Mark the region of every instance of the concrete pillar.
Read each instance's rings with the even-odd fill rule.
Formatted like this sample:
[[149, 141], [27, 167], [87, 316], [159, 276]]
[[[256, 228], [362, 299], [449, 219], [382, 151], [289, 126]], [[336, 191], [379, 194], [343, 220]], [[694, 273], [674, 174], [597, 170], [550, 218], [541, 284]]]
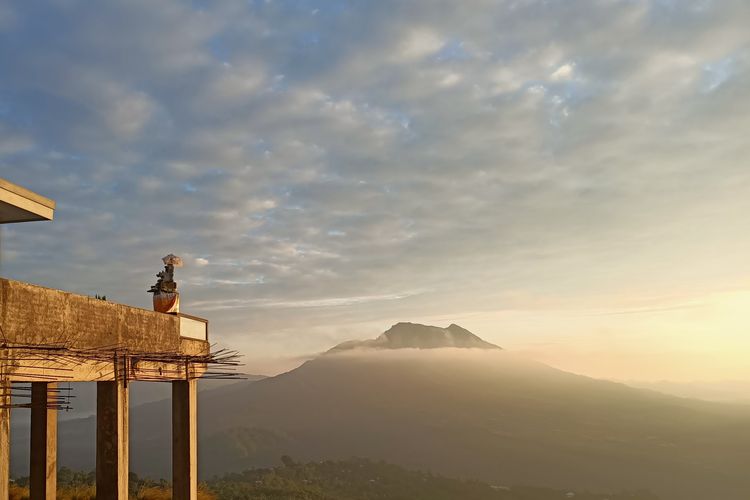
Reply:
[[31, 387], [30, 470], [30, 500], [52, 500], [56, 498], [57, 475], [57, 409], [48, 409], [51, 403], [50, 398], [55, 398], [56, 394], [49, 394], [57, 388], [57, 383], [41, 382], [32, 382]]
[[123, 380], [117, 381], [97, 382], [96, 488], [98, 500], [128, 500], [128, 479], [129, 465], [128, 434], [129, 430], [128, 417], [128, 389]]
[[11, 385], [6, 379], [0, 379], [0, 500], [8, 500], [9, 496], [9, 486], [10, 438], [10, 423]]
[[197, 476], [197, 379], [172, 381], [172, 460], [173, 500], [196, 500], [198, 483]]

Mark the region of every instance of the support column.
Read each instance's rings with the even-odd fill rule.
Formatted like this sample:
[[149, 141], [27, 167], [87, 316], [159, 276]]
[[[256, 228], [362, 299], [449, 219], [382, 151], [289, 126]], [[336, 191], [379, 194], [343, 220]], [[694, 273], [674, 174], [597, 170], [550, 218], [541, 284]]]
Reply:
[[10, 422], [11, 384], [5, 379], [0, 379], [0, 500], [8, 500], [9, 496], [9, 481], [10, 477], [9, 473], [10, 451]]
[[197, 476], [197, 379], [172, 381], [172, 460], [173, 500], [196, 500], [198, 483]]
[[56, 394], [50, 394], [50, 390], [54, 392], [57, 387], [57, 383], [41, 382], [32, 382], [31, 387], [30, 471], [30, 500], [52, 500], [56, 499], [57, 473], [57, 409], [50, 409], [51, 398], [56, 398]]
[[97, 382], [96, 490], [98, 500], [128, 500], [128, 491], [129, 454], [128, 447], [128, 389], [123, 380], [118, 381]]

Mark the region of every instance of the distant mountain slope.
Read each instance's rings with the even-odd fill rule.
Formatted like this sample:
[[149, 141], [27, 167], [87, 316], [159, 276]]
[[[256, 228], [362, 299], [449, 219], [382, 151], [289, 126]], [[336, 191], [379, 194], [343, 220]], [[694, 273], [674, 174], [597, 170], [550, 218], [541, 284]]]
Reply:
[[[85, 417], [96, 413], [96, 384], [88, 383], [72, 383], [72, 411], [59, 412], [59, 418], [64, 420]], [[130, 385], [130, 405], [134, 407], [151, 402], [163, 400], [171, 397], [171, 385], [167, 383], [157, 383], [135, 382]], [[199, 387], [200, 391], [212, 390], [242, 382], [238, 380], [207, 379], [200, 382]], [[261, 380], [266, 377], [262, 375], [245, 375], [243, 380], [252, 381]]]
[[[64, 459], [67, 454], [66, 443], [74, 443], [75, 463], [86, 463], [89, 458], [94, 458], [95, 449], [96, 383], [61, 383], [64, 388], [71, 387], [71, 399], [72, 411], [58, 411], [58, 419], [61, 431], [65, 429], [66, 434], [61, 437], [61, 453]], [[29, 458], [30, 413], [28, 409], [14, 409], [11, 414], [11, 447], [12, 451], [11, 472], [15, 476], [28, 474]], [[155, 402], [162, 407], [171, 397], [171, 387], [170, 383], [131, 382], [129, 397], [132, 410]], [[206, 390], [218, 394], [235, 391], [238, 385], [243, 387], [253, 382], [267, 378], [262, 375], [245, 375], [242, 380], [225, 380], [217, 379], [201, 380], [198, 385], [201, 396]], [[159, 434], [168, 433], [171, 427], [154, 429]], [[65, 421], [72, 421], [72, 425], [65, 425]], [[145, 435], [142, 431], [136, 439], [141, 435]], [[90, 468], [81, 468], [88, 471]]]
[[334, 347], [330, 351], [340, 351], [365, 348], [382, 349], [398, 349], [407, 348], [428, 349], [452, 347], [461, 348], [500, 349], [500, 347], [485, 341], [469, 331], [455, 324], [449, 326], [445, 328], [405, 322], [400, 322], [395, 325], [375, 339], [362, 341], [348, 341]]
[[[335, 350], [285, 374], [249, 384], [240, 384], [202, 393], [199, 403], [201, 472], [204, 476], [272, 464], [284, 453], [305, 460], [336, 459], [361, 456], [452, 476], [476, 478], [495, 484], [525, 484], [545, 487], [610, 491], [645, 488], [668, 500], [746, 500], [750, 491], [750, 476], [746, 471], [750, 458], [750, 411], [745, 407], [683, 399], [571, 374], [495, 349], [434, 348], [428, 349], [364, 349]], [[134, 408], [131, 414], [131, 469], [140, 475], [170, 475], [170, 404], [166, 400]], [[93, 467], [94, 420], [90, 419], [60, 424], [61, 462], [87, 471]]]
[[697, 381], [689, 382], [655, 381], [626, 380], [622, 383], [635, 387], [654, 390], [660, 392], [677, 396], [711, 401], [740, 404], [750, 404], [750, 381]]

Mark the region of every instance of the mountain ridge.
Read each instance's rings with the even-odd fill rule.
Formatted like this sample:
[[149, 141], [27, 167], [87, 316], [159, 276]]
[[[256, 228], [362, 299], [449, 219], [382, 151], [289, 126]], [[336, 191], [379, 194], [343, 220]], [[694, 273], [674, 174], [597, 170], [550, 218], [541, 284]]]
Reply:
[[398, 322], [375, 339], [363, 340], [351, 340], [336, 345], [327, 352], [337, 352], [355, 349], [431, 349], [452, 347], [453, 348], [503, 349], [496, 345], [488, 342], [464, 328], [454, 323], [445, 328], [409, 322]]

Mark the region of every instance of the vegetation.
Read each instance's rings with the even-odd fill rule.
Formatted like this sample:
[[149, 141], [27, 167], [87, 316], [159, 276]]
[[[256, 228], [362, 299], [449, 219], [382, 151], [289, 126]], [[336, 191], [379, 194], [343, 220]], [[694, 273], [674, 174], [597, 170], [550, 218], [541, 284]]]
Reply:
[[[213, 478], [199, 487], [199, 500], [438, 500], [617, 500], [658, 500], [656, 496], [646, 492], [623, 492], [615, 494], [563, 491], [543, 488], [490, 485], [476, 481], [451, 479], [429, 473], [406, 470], [394, 465], [357, 458], [348, 460], [298, 463], [285, 455], [282, 466], [268, 469], [254, 469]], [[93, 472], [78, 472], [62, 467], [58, 473], [58, 500], [95, 500], [95, 476]], [[134, 474], [130, 474], [130, 497], [137, 500], [167, 500], [171, 498], [170, 483], [139, 478]], [[10, 486], [10, 500], [29, 500], [28, 478], [21, 478]]]
[[[58, 483], [57, 500], [96, 500], [95, 472], [88, 472], [74, 471], [63, 466], [58, 472]], [[171, 498], [171, 485], [164, 480], [156, 481], [140, 478], [135, 474], [131, 473], [129, 479], [129, 497], [136, 500], [167, 500]], [[29, 500], [28, 477], [18, 478], [11, 486], [9, 500]], [[217, 500], [217, 496], [207, 490], [204, 484], [199, 486], [198, 500]]]
[[656, 497], [646, 492], [626, 492], [610, 495], [562, 491], [542, 488], [494, 486], [475, 481], [451, 479], [429, 473], [410, 471], [394, 465], [362, 459], [352, 459], [344, 461], [329, 461], [298, 464], [288, 457], [282, 457], [284, 465], [276, 468], [247, 470], [241, 473], [229, 474], [210, 480], [207, 485], [216, 495], [218, 499], [237, 500], [280, 500], [284, 499], [307, 500], [472, 500], [554, 500], [564, 499], [585, 500], [655, 500]]

